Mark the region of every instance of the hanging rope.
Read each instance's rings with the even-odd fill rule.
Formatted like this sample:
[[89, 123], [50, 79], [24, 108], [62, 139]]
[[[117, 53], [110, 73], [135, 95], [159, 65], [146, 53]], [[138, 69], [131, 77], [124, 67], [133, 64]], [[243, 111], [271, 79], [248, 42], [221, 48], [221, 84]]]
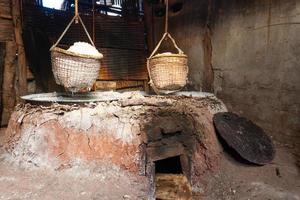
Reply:
[[78, 0], [75, 0], [75, 22], [77, 25], [78, 21], [78, 15], [79, 17], [78, 10]]
[[168, 10], [169, 5], [168, 0], [166, 0], [166, 10], [165, 23], [165, 33], [168, 33], [168, 12], [169, 8]]
[[75, 14], [74, 16], [63, 32], [60, 36], [56, 43], [50, 48], [50, 50], [54, 49], [59, 43], [66, 33], [74, 21], [76, 22], [74, 23], [78, 23], [78, 21], [79, 21], [83, 28], [91, 44], [95, 47], [94, 41], [93, 41], [88, 32], [80, 16], [79, 17], [78, 8], [78, 0], [75, 0]]
[[95, 42], [95, 0], [91, 0], [93, 1], [92, 4], [93, 2], [92, 10], [92, 14], [93, 18], [92, 16], [93, 19], [92, 26], [93, 24], [92, 29], [92, 37], [94, 44]]

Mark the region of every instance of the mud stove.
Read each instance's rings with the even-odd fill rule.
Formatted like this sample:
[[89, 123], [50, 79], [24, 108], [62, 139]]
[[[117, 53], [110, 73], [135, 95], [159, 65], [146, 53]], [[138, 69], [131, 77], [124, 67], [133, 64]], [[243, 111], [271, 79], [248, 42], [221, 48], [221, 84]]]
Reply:
[[71, 168], [75, 165], [83, 165], [92, 168], [101, 166], [109, 168], [118, 168], [121, 172], [126, 174], [133, 185], [139, 185], [136, 189], [140, 196], [130, 199], [167, 199], [164, 195], [172, 199], [197, 199], [205, 192], [209, 176], [214, 170], [218, 170], [221, 149], [217, 140], [212, 120], [213, 114], [227, 110], [221, 101], [211, 94], [195, 92], [179, 93], [173, 96], [146, 96], [138, 92], [119, 93], [113, 92], [98, 93], [92, 100], [83, 100], [75, 102], [69, 99], [61, 98], [49, 100], [57, 102], [44, 106], [46, 100], [41, 97], [35, 99], [31, 97], [27, 98], [28, 103], [18, 106], [12, 116], [6, 134], [6, 140], [7, 160], [18, 166], [29, 168], [39, 168], [63, 172], [67, 168]]

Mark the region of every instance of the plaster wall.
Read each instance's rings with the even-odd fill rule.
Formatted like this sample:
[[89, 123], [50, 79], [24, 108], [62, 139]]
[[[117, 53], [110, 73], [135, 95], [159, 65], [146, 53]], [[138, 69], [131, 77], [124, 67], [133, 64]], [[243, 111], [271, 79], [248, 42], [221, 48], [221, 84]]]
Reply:
[[[183, 10], [175, 14], [171, 12], [169, 18], [169, 30], [179, 45], [189, 57], [189, 84], [188, 89], [202, 90], [205, 76], [205, 69], [209, 60], [213, 71], [213, 85], [214, 93], [225, 102], [229, 109], [247, 117], [265, 129], [270, 135], [275, 136], [282, 141], [296, 142], [300, 140], [300, 30], [300, 0], [263, 0], [245, 1], [229, 0], [201, 1], [183, 0]], [[159, 40], [163, 31], [163, 18], [155, 17], [154, 23], [155, 41]], [[204, 52], [204, 40], [206, 36], [207, 27], [210, 28], [211, 33], [207, 41], [211, 43], [211, 52]], [[180, 0], [169, 0], [171, 6]], [[209, 58], [203, 56], [210, 56]]]
[[300, 24], [300, 1], [296, 0], [276, 1], [272, 0], [262, 1], [257, 0], [240, 3], [237, 1], [222, 1], [217, 7], [212, 42], [213, 49], [212, 56], [212, 64], [214, 71], [214, 87], [216, 95], [225, 102], [229, 109], [241, 114], [251, 119], [260, 125], [270, 134], [283, 141], [299, 142], [300, 132]]

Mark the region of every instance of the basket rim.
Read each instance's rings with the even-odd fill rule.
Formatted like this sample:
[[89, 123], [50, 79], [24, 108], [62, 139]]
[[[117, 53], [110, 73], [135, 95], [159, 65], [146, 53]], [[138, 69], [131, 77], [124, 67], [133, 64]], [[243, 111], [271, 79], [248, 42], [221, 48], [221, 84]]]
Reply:
[[157, 54], [150, 58], [147, 59], [151, 59], [156, 58], [169, 57], [176, 57], [187, 58], [187, 55], [185, 54], [178, 54], [173, 53], [169, 54]]
[[96, 56], [90, 55], [80, 54], [68, 51], [64, 49], [57, 47], [55, 47], [49, 51], [53, 52], [57, 52], [65, 54], [76, 57], [87, 58], [95, 59], [99, 60], [103, 58], [102, 54], [101, 56]]

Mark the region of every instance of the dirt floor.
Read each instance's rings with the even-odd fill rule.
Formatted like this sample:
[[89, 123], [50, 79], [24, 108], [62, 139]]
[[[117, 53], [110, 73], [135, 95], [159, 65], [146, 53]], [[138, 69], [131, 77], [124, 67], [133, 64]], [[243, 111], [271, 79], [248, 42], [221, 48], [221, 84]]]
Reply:
[[[135, 184], [135, 180], [128, 180], [128, 175], [121, 173], [112, 173], [107, 176], [103, 175], [101, 170], [91, 172], [80, 169], [71, 169], [57, 172], [53, 172], [38, 170], [30, 171], [15, 168], [0, 160], [0, 200], [18, 200], [16, 199], [29, 200], [41, 199], [45, 200], [60, 199], [72, 199], [87, 200], [92, 199], [97, 200], [114, 199], [118, 200], [123, 199], [144, 199], [145, 188], [141, 188], [138, 184]], [[208, 184], [209, 186], [206, 191], [201, 191], [207, 195], [196, 198], [207, 200], [300, 200], [300, 181], [299, 168], [296, 164], [295, 157], [287, 151], [286, 147], [278, 147], [275, 159], [273, 163], [262, 167], [247, 165], [236, 161], [225, 152], [222, 162], [222, 173], [216, 173]], [[0, 148], [2, 139], [4, 129], [0, 129]], [[112, 188], [118, 188], [112, 192]]]
[[221, 173], [215, 176], [215, 180], [210, 183], [211, 187], [208, 191], [208, 195], [202, 199], [213, 200], [217, 199], [232, 200], [300, 200], [300, 169], [296, 164], [293, 154], [289, 153], [285, 147], [277, 147], [276, 151], [276, 156], [272, 164], [261, 166], [257, 166], [246, 164], [242, 164], [234, 159], [226, 153], [222, 162], [223, 169]]

